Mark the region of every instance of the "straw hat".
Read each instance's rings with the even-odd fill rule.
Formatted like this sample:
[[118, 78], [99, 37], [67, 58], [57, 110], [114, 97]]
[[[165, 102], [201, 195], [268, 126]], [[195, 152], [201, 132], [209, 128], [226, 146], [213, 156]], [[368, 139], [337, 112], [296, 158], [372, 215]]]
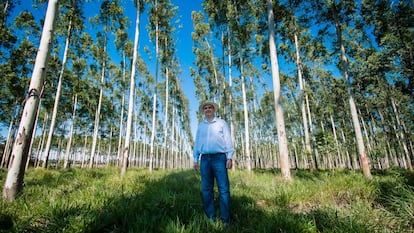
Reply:
[[200, 105], [199, 110], [202, 112], [203, 111], [205, 106], [207, 105], [211, 105], [215, 107], [214, 108], [217, 112], [218, 108], [218, 105], [216, 103], [209, 101], [205, 101], [207, 102], [204, 102]]

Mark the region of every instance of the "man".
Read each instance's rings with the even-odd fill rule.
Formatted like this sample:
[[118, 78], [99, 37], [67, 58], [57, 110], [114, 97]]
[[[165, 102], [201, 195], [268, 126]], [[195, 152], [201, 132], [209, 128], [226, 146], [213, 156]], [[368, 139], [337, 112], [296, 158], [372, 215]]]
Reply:
[[214, 102], [206, 102], [201, 105], [199, 110], [203, 112], [205, 119], [198, 125], [193, 153], [194, 159], [194, 170], [198, 171], [198, 162], [200, 159], [200, 164], [203, 204], [205, 213], [210, 220], [216, 222], [216, 216], [214, 202], [214, 193], [213, 189], [214, 185], [214, 181], [216, 181], [218, 186], [220, 213], [222, 222], [226, 225], [230, 222], [230, 192], [228, 174], [227, 169], [230, 169], [232, 165], [233, 147], [229, 127], [225, 121], [215, 116], [215, 113], [218, 107]]

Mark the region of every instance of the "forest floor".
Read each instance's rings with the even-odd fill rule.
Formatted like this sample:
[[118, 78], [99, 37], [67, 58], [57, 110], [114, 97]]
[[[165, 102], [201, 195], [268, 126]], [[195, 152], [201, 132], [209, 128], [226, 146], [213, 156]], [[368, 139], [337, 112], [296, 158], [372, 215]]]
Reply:
[[[97, 169], [38, 169], [30, 168], [25, 175], [25, 184], [22, 194], [13, 202], [1, 202], [0, 215], [0, 232], [174, 232], [264, 232], [388, 232], [414, 232], [414, 173], [398, 169], [392, 169], [384, 171], [372, 171], [373, 179], [368, 181], [360, 171], [339, 170], [333, 171], [316, 171], [292, 170], [292, 182], [282, 180], [279, 170], [255, 170], [250, 173], [242, 170], [229, 171], [231, 187], [231, 222], [228, 227], [219, 222], [213, 224], [204, 217], [201, 199], [200, 175], [192, 170], [154, 170], [151, 174], [147, 169], [129, 168], [125, 176], [120, 177], [120, 169], [112, 167]], [[7, 173], [6, 169], [0, 169], [0, 181], [3, 185]]]

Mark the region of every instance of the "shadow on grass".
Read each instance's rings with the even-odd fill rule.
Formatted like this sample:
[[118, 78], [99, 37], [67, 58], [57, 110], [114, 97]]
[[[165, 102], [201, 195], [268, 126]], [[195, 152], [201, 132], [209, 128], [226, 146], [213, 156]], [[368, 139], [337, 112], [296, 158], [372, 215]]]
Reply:
[[207, 232], [334, 232], [375, 232], [368, 226], [358, 224], [356, 219], [349, 217], [339, 217], [335, 210], [323, 209], [318, 209], [305, 213], [299, 213], [286, 209], [271, 209], [261, 205], [254, 199], [245, 195], [232, 194], [232, 221], [230, 227], [224, 228], [220, 223], [214, 224], [210, 223], [204, 216], [201, 199], [200, 178], [192, 171], [183, 171], [173, 173], [159, 180], [146, 182], [142, 192], [134, 196], [115, 199], [106, 205], [97, 216], [95, 223], [89, 226], [87, 232]]
[[[137, 187], [135, 192], [124, 192], [120, 190], [94, 207], [86, 205], [82, 206], [70, 203], [49, 207], [53, 209], [41, 217], [37, 217], [34, 222], [23, 224], [15, 232], [88, 232], [92, 233], [115, 232], [195, 232], [199, 233], [206, 232], [323, 232], [375, 232], [369, 225], [361, 224], [351, 216], [340, 216], [334, 209], [315, 209], [305, 212], [297, 212], [292, 209], [268, 207], [255, 198], [244, 194], [232, 194], [232, 221], [230, 227], [224, 228], [220, 223], [214, 224], [209, 222], [204, 216], [201, 199], [200, 176], [191, 170], [183, 170], [171, 172], [159, 179], [145, 178], [138, 176], [134, 180], [130, 180], [133, 187]], [[100, 197], [92, 197], [98, 201]]]

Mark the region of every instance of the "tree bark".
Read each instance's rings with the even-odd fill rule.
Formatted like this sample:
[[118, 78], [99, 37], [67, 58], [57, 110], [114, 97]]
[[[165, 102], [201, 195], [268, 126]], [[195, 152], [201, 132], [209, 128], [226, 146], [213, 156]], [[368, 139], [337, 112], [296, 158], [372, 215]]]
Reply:
[[289, 180], [291, 179], [289, 159], [288, 143], [286, 133], [283, 111], [280, 100], [281, 96], [280, 80], [276, 46], [275, 39], [274, 16], [273, 9], [273, 5], [271, 0], [267, 0], [268, 21], [269, 39], [269, 45], [271, 61], [272, 76], [274, 91], [275, 110], [277, 127], [278, 134], [278, 138], [280, 157], [280, 164], [282, 176], [284, 179]]
[[134, 43], [133, 58], [131, 71], [130, 84], [129, 103], [128, 108], [127, 125], [125, 141], [123, 152], [123, 158], [122, 163], [121, 176], [125, 175], [127, 169], [130, 150], [130, 140], [131, 136], [134, 106], [135, 81], [136, 72], [137, 56], [139, 34], [140, 12], [140, 8], [141, 7], [137, 6], [135, 32]]
[[49, 0], [42, 34], [39, 49], [37, 54], [29, 89], [26, 99], [22, 116], [19, 127], [18, 134], [13, 147], [11, 158], [11, 166], [8, 171], [3, 190], [3, 201], [14, 201], [19, 193], [22, 191], [27, 155], [31, 141], [34, 123], [40, 99], [40, 95], [46, 75], [47, 68], [47, 64], [51, 48], [56, 15], [58, 14], [58, 0]]
[[62, 64], [62, 65], [59, 76], [57, 88], [55, 98], [54, 104], [49, 132], [46, 144], [45, 151], [45, 159], [42, 166], [43, 168], [47, 168], [49, 156], [53, 135], [56, 122], [56, 118], [58, 109], [59, 102], [61, 93], [62, 83], [65, 67], [66, 67], [67, 57], [69, 47], [72, 28], [72, 20], [69, 21], [68, 31], [68, 35], [67, 35]]
[[[91, 151], [89, 164], [89, 168], [92, 168], [93, 166], [96, 149], [97, 140], [98, 136], [99, 129], [100, 115], [101, 108], [103, 95], [104, 82], [106, 81], [104, 79], [105, 75], [106, 63], [105, 58], [102, 62], [101, 80], [100, 82], [101, 84], [99, 98], [98, 102], [98, 106], [96, 110], [95, 117], [94, 130], [93, 134]], [[104, 54], [106, 54], [106, 39], [105, 37]]]
[[66, 168], [69, 166], [69, 162], [71, 146], [72, 142], [74, 125], [75, 121], [77, 104], [77, 94], [76, 92], [74, 98], [73, 111], [72, 116], [70, 129], [66, 149], [64, 163], [63, 167]]
[[368, 159], [366, 155], [366, 151], [363, 139], [361, 128], [359, 121], [358, 114], [353, 94], [350, 83], [348, 71], [348, 59], [347, 59], [344, 45], [342, 42], [342, 32], [341, 27], [338, 22], [335, 22], [335, 26], [337, 35], [338, 43], [340, 48], [341, 56], [341, 71], [346, 85], [348, 96], [348, 100], [349, 102], [351, 115], [354, 128], [357, 145], [359, 155], [361, 164], [365, 178], [372, 179]]

